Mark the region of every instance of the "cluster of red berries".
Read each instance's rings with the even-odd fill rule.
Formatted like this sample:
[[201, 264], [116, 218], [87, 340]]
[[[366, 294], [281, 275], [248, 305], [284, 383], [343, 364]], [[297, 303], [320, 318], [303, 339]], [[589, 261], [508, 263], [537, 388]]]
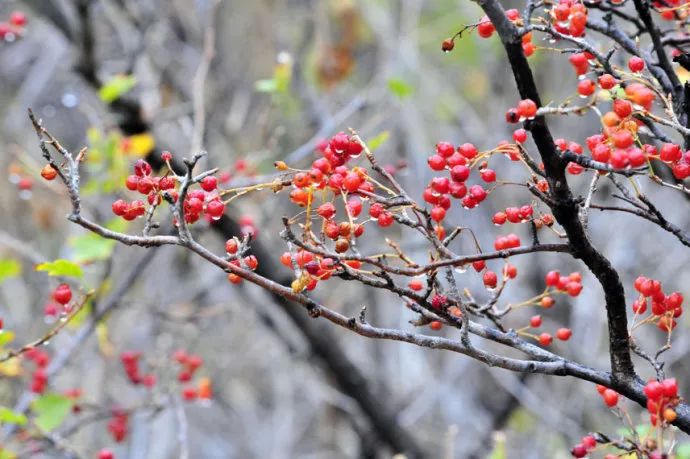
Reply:
[[50, 362], [50, 356], [44, 351], [37, 348], [32, 348], [24, 353], [25, 358], [31, 361], [35, 364], [36, 368], [32, 374], [32, 379], [30, 385], [30, 389], [33, 393], [40, 394], [44, 393], [47, 387], [48, 380], [47, 367]]
[[107, 428], [114, 441], [118, 443], [123, 442], [129, 432], [129, 418], [128, 413], [115, 407], [112, 411], [112, 416], [107, 425]]
[[[319, 281], [328, 280], [337, 271], [338, 267], [334, 259], [325, 257], [321, 257], [305, 250], [299, 250], [293, 254], [289, 252], [285, 252], [281, 255], [280, 260], [281, 264], [291, 269], [300, 270], [303, 274], [293, 282], [292, 287], [294, 291], [312, 290], [316, 287]], [[347, 260], [343, 262], [352, 269], [359, 269], [361, 266], [361, 262], [357, 260]], [[348, 244], [347, 239], [341, 237], [336, 243], [336, 250], [345, 251], [345, 247], [339, 248], [339, 244]]]
[[580, 273], [576, 272], [571, 273], [567, 276], [562, 276], [559, 271], [549, 271], [545, 276], [545, 282], [547, 286], [552, 287], [559, 291], [564, 292], [573, 297], [578, 296], [581, 292], [583, 287], [582, 284], [582, 277]]
[[[576, 458], [582, 458], [586, 456], [592, 450], [596, 447], [597, 443], [595, 437], [591, 435], [588, 435], [581, 438], [580, 442], [572, 448], [571, 451], [572, 456]], [[603, 459], [609, 459], [608, 455]], [[614, 458], [619, 456], [612, 455]]]
[[690, 150], [685, 152], [682, 151], [680, 145], [669, 143], [664, 143], [658, 151], [655, 146], [647, 144], [643, 145], [644, 150], [650, 159], [657, 159], [662, 161], [670, 166], [673, 174], [679, 181], [690, 177]]
[[504, 210], [506, 211], [500, 211], [494, 214], [492, 218], [492, 222], [497, 225], [503, 225], [507, 221], [511, 223], [523, 223], [528, 221], [532, 218], [533, 212], [533, 207], [530, 205], [526, 205], [519, 207], [509, 207]]
[[530, 99], [524, 99], [517, 103], [516, 107], [508, 109], [505, 115], [506, 122], [513, 124], [527, 120], [535, 118], [537, 114], [538, 108], [536, 103]]
[[[448, 306], [448, 298], [444, 295], [436, 293], [431, 298], [430, 304], [433, 309], [439, 310], [443, 310], [452, 316], [458, 318], [462, 317], [462, 313], [459, 307], [454, 305]], [[409, 282], [408, 287], [415, 291], [420, 291], [423, 287], [421, 281], [414, 279]], [[437, 331], [443, 329], [443, 323], [439, 320], [433, 320], [429, 322], [429, 327], [433, 330]]]
[[[495, 31], [495, 27], [487, 16], [483, 16], [480, 20], [476, 27], [478, 35], [483, 38], [490, 38]], [[536, 46], [531, 42], [532, 37], [531, 32], [522, 35], [522, 46], [525, 56], [529, 57], [535, 52]], [[512, 22], [520, 27], [523, 23], [520, 13], [517, 9], [509, 9], [505, 11], [506, 17]]]
[[202, 213], [206, 216], [209, 221], [216, 221], [221, 218], [225, 210], [225, 205], [219, 195], [213, 191], [217, 188], [217, 179], [212, 176], [206, 176], [200, 183], [201, 189], [195, 189], [188, 192], [183, 205], [184, 216], [186, 223], [193, 223], [200, 219]]
[[134, 384], [142, 384], [147, 387], [150, 388], [154, 386], [156, 382], [156, 378], [154, 374], [150, 374], [141, 375], [139, 362], [140, 364], [141, 353], [130, 351], [121, 352], [120, 359], [124, 369], [130, 381]]
[[[187, 194], [183, 207], [185, 222], [194, 223], [204, 214], [210, 222], [221, 218], [225, 209], [225, 205], [216, 191], [218, 182], [217, 178], [213, 176], [207, 176], [199, 182], [200, 188], [191, 190]], [[134, 163], [134, 174], [128, 176], [125, 182], [127, 189], [147, 196], [148, 205], [159, 205], [162, 201], [162, 193], [168, 193], [173, 201], [177, 201], [176, 179], [171, 176], [151, 177], [152, 169], [149, 163], [141, 158]], [[123, 217], [128, 222], [144, 215], [146, 211], [146, 204], [141, 200], [134, 200], [130, 202], [120, 199], [112, 203], [112, 210], [115, 215]], [[172, 157], [171, 153], [166, 151], [161, 154], [164, 161], [169, 161]]]
[[24, 31], [27, 21], [25, 13], [18, 11], [13, 11], [10, 15], [7, 21], [0, 22], [0, 40], [9, 41], [13, 41], [24, 33]]
[[[556, 331], [555, 336], [556, 338], [562, 341], [568, 341], [572, 335], [572, 330], [568, 328], [560, 328]], [[546, 346], [550, 345], [553, 341], [553, 337], [550, 333], [543, 332], [538, 336], [538, 340], [541, 345]], [[542, 323], [542, 319], [541, 315], [536, 315], [531, 317], [530, 322], [530, 328], [537, 328], [541, 327]]]
[[[151, 177], [152, 169], [149, 163], [142, 159], [138, 159], [134, 165], [134, 174], [128, 176], [125, 182], [126, 188], [131, 191], [136, 191], [146, 196], [149, 204], [160, 203], [161, 199], [159, 192], [169, 190], [170, 194], [174, 196], [177, 193], [174, 191], [175, 181], [172, 177]], [[130, 221], [144, 215], [146, 211], [145, 203], [141, 200], [134, 200], [129, 203], [121, 199], [117, 199], [112, 205], [112, 210], [115, 215], [120, 216], [126, 220]]]
[[[449, 177], [434, 177], [422, 193], [424, 201], [434, 206], [431, 211], [431, 216], [434, 221], [440, 222], [444, 219], [446, 212], [451, 206], [451, 198], [460, 199], [462, 206], [466, 209], [473, 209], [486, 199], [488, 193], [479, 183], [468, 187], [466, 183], [470, 177], [472, 170], [472, 161], [479, 155], [476, 147], [470, 143], [465, 143], [456, 147], [448, 142], [439, 142], [436, 146], [436, 153], [428, 158], [427, 163], [432, 171], [449, 171]], [[479, 170], [480, 179], [487, 183], [495, 182], [496, 178], [495, 171], [487, 167], [487, 163], [481, 163]]]
[[676, 378], [669, 378], [661, 381], [652, 380], [647, 383], [643, 390], [647, 398], [647, 408], [650, 415], [650, 422], [655, 427], [660, 420], [665, 423], [671, 423], [675, 421], [677, 416], [674, 408], [680, 401], [678, 394], [678, 388]]
[[[358, 191], [373, 192], [375, 187], [369, 180], [365, 169], [358, 167], [348, 168], [344, 165], [350, 160], [359, 156], [363, 149], [362, 144], [343, 132], [339, 132], [327, 142], [323, 142], [317, 146], [317, 151], [323, 156], [312, 162], [310, 170], [296, 173], [292, 180], [293, 189], [290, 194], [291, 200], [296, 204], [303, 207], [308, 205], [311, 199], [311, 189], [325, 189], [326, 187], [335, 192], [357, 193]], [[277, 170], [287, 170], [287, 165], [280, 161], [275, 163]]]
[[675, 319], [679, 317], [683, 311], [682, 304], [684, 300], [683, 295], [679, 292], [674, 292], [668, 295], [664, 294], [661, 284], [658, 280], [650, 279], [640, 275], [634, 282], [634, 287], [640, 294], [639, 298], [633, 302], [632, 309], [635, 314], [642, 314], [647, 311], [648, 303], [651, 303], [651, 313], [658, 318], [657, 327], [663, 331], [670, 332], [676, 325]]
[[520, 247], [521, 243], [519, 236], [513, 233], [511, 233], [505, 236], [497, 236], [494, 242], [494, 247], [497, 251], [509, 249], [516, 248]]
[[569, 0], [560, 0], [551, 10], [552, 23], [555, 30], [564, 35], [569, 35], [575, 37], [582, 37], [585, 33], [585, 28], [587, 21], [587, 9], [584, 4], [577, 1]]
[[[195, 373], [203, 365], [203, 360], [199, 355], [189, 354], [183, 350], [178, 350], [173, 354], [173, 358], [181, 367], [178, 376], [178, 381], [185, 383], [190, 382], [193, 378]], [[197, 387], [188, 385], [183, 388], [182, 393], [183, 399], [190, 401], [198, 399], [210, 399], [212, 396], [212, 387], [209, 378], [202, 378]]]
[[[258, 266], [258, 259], [253, 254], [242, 258], [236, 256], [239, 248], [239, 241], [235, 238], [226, 240], [225, 249], [228, 256], [232, 257], [229, 262], [235, 266], [252, 270], [255, 270]], [[227, 277], [230, 282], [234, 284], [238, 284], [242, 281], [241, 277], [233, 273], [229, 273]]]
[[661, 1], [655, 0], [652, 3], [655, 8], [659, 10], [661, 16], [664, 20], [671, 21], [678, 19], [679, 20], [685, 20], [688, 16], [688, 10], [685, 6], [685, 2], [681, 3], [681, 0], [665, 0]]

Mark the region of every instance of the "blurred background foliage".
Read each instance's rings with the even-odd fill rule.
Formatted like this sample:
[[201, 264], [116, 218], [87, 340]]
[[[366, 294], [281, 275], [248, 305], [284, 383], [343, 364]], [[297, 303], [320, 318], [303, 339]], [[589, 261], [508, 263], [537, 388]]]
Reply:
[[[61, 258], [81, 265], [83, 286], [107, 295], [145, 254], [141, 249], [116, 246], [67, 223], [68, 201], [61, 186], [39, 180], [40, 152], [25, 111], [32, 106], [48, 128], [72, 150], [89, 147], [83, 187], [86, 210], [98, 220], [125, 229], [120, 221], [111, 220], [110, 203], [124, 193], [121, 186], [133, 161], [156, 149], [187, 157], [193, 145], [195, 75], [203, 58], [204, 33], [215, 27], [215, 49], [204, 88], [206, 130], [201, 145], [210, 153], [203, 167], [219, 167], [228, 181], [272, 173], [275, 160], [306, 166], [318, 141], [350, 126], [374, 145], [382, 163], [403, 166], [398, 174], [412, 196], [419, 196], [431, 176], [425, 162], [437, 141], [471, 142], [486, 150], [512, 135], [503, 115], [518, 96], [498, 42], [466, 34], [447, 55], [440, 51], [440, 41], [481, 16], [472, 2], [444, 0], [221, 0], [92, 0], [88, 35], [76, 0], [0, 2], [0, 17], [18, 8], [26, 11], [30, 21], [22, 39], [0, 44], [0, 211], [0, 314], [19, 345], [45, 332], [43, 308], [55, 280], [34, 266]], [[169, 355], [179, 347], [205, 357], [204, 374], [214, 382], [213, 402], [186, 407], [191, 458], [274, 458], [391, 457], [391, 452], [374, 437], [361, 410], [311, 356], [303, 336], [265, 293], [249, 285], [230, 286], [222, 273], [178, 249], [162, 248], [127, 292], [115, 312], [105, 317], [52, 382], [55, 393], [80, 386], [87, 401], [103, 405], [135, 406], [151, 396], [128, 383], [117, 357], [122, 350], [142, 350], [148, 363], [160, 372], [161, 390], [172, 385]], [[565, 458], [570, 445], [592, 428], [614, 432], [621, 425], [602, 405], [593, 385], [571, 379], [558, 379], [493, 370], [454, 354], [367, 340], [333, 329], [338, 342], [369, 381], [370, 387], [430, 457], [485, 458]], [[689, 297], [686, 263], [673, 237], [625, 215], [591, 215], [592, 237], [620, 270], [628, 287], [637, 274], [652, 275]], [[553, 345], [562, 354], [599, 368], [609, 367], [602, 293], [591, 276], [585, 275], [585, 292], [542, 313], [549, 328], [569, 324], [575, 333], [570, 341]], [[177, 457], [177, 417], [171, 408], [154, 415], [134, 415], [129, 440], [115, 447], [116, 457], [143, 458]], [[334, 281], [315, 294], [349, 315], [368, 304], [370, 321], [385, 326], [408, 327], [413, 316], [391, 296]], [[232, 216], [253, 218], [261, 241], [277, 259], [282, 250], [279, 216], [289, 212], [291, 204], [267, 190], [235, 201]], [[545, 100], [559, 101], [574, 94], [576, 80], [565, 58], [549, 50], [551, 43], [544, 42], [531, 61]], [[552, 268], [567, 272], [584, 268], [568, 258], [546, 254], [515, 259], [521, 281], [510, 286], [508, 298], [518, 301], [541, 291], [543, 274]], [[449, 223], [472, 227], [483, 245], [491, 245], [495, 232], [489, 218], [502, 205], [515, 204], [515, 192], [500, 191], [502, 197], [474, 211], [453, 210]], [[26, 371], [14, 361], [0, 366], [0, 405], [12, 408], [26, 386]], [[111, 442], [103, 419], [85, 426], [67, 440], [85, 458]], [[595, 114], [552, 120], [555, 133], [581, 143], [600, 126]], [[689, 380], [687, 318], [683, 315], [666, 368], [681, 381]], [[150, 130], [126, 136], [114, 103], [135, 99]], [[689, 213], [678, 210], [678, 196], [657, 189], [652, 195], [680, 227], [688, 224]], [[52, 356], [71, 343], [84, 321], [77, 321], [48, 345]], [[424, 247], [394, 229], [385, 235], [400, 240], [413, 255], [424, 257]], [[223, 241], [203, 227], [200, 238], [219, 252]], [[640, 342], [653, 348], [663, 341], [661, 334], [651, 329]], [[507, 161], [495, 167], [503, 178], [520, 175]], [[362, 243], [364, 252], [382, 243], [381, 232]], [[461, 279], [469, 287], [481, 285], [479, 277], [468, 271]], [[512, 319], [519, 327], [532, 312], [524, 311]], [[631, 417], [641, 420], [638, 408], [631, 407]], [[644, 377], [653, 374], [640, 363]], [[472, 248], [468, 240], [457, 247]], [[575, 186], [587, 180], [577, 176]], [[685, 448], [678, 457], [690, 457]]]

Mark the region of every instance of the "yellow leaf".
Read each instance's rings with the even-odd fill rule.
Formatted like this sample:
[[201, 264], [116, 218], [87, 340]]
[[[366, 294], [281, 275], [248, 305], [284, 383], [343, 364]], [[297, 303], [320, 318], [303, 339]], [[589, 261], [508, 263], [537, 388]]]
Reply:
[[155, 146], [155, 139], [151, 134], [147, 133], [133, 135], [125, 139], [125, 150], [127, 154], [134, 156], [143, 157], [152, 151]]
[[20, 359], [14, 358], [7, 361], [0, 363], [0, 375], [8, 377], [19, 377], [22, 373]]
[[681, 83], [684, 83], [690, 80], [690, 72], [684, 68], [682, 67], [678, 67], [676, 71], [676, 72]]
[[107, 357], [112, 356], [114, 352], [113, 346], [110, 341], [109, 338], [108, 328], [105, 322], [102, 321], [98, 323], [96, 330], [99, 347], [102, 354]]

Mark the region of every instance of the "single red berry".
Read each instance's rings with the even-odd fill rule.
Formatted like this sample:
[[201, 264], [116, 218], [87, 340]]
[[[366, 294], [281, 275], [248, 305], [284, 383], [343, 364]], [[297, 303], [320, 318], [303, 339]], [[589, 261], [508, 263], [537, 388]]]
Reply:
[[437, 331], [441, 329], [443, 325], [441, 321], [436, 320], [432, 320], [429, 325], [431, 329]]
[[629, 59], [628, 64], [629, 69], [633, 72], [640, 72], [644, 69], [645, 65], [644, 60], [637, 56], [634, 56]]
[[527, 133], [525, 129], [516, 129], [513, 134], [513, 138], [515, 142], [520, 144], [524, 143], [527, 139]]
[[556, 336], [559, 340], [566, 341], [572, 336], [572, 331], [568, 328], [559, 328], [556, 333]]
[[61, 284], [57, 286], [53, 293], [53, 299], [60, 304], [65, 305], [71, 300], [72, 296], [71, 287], [67, 284]]
[[201, 180], [200, 185], [203, 190], [207, 192], [210, 192], [215, 190], [217, 186], [217, 181], [216, 177], [212, 176], [208, 176]]
[[111, 450], [107, 449], [101, 449], [98, 454], [98, 459], [114, 459], [114, 454]]
[[488, 270], [484, 273], [483, 278], [483, 282], [486, 287], [491, 289], [495, 288], [497, 284], [498, 278], [495, 272]]
[[219, 219], [223, 215], [225, 207], [222, 201], [218, 200], [212, 200], [207, 204], [206, 209], [206, 213], [213, 219]]
[[446, 38], [442, 43], [442, 51], [447, 52], [449, 52], [453, 50], [454, 46], [454, 41], [450, 38]]
[[584, 458], [587, 454], [587, 450], [585, 446], [581, 444], [578, 444], [571, 449], [571, 453], [573, 457], [578, 458]]
[[127, 202], [121, 199], [114, 201], [112, 205], [112, 210], [114, 214], [118, 216], [122, 216], [126, 213], [129, 206]]
[[604, 401], [605, 403], [608, 407], [612, 407], [616, 406], [619, 400], [619, 394], [611, 389], [606, 389], [603, 394]]
[[445, 217], [446, 211], [443, 207], [435, 207], [431, 210], [430, 215], [431, 217], [434, 221], [438, 222], [442, 221]]
[[506, 111], [505, 116], [506, 121], [509, 123], [514, 124], [519, 122], [520, 120], [520, 115], [517, 109], [515, 108], [510, 108], [510, 109]]
[[617, 81], [612, 75], [608, 74], [603, 74], [598, 78], [598, 82], [602, 89], [604, 89], [608, 90], [613, 88], [617, 83]]
[[49, 164], [46, 164], [42, 169], [40, 173], [40, 174], [45, 180], [50, 181], [54, 180], [57, 175], [57, 171]]
[[506, 222], [507, 218], [507, 216], [505, 212], [496, 212], [492, 218], [492, 222], [497, 225], [502, 225]]
[[530, 320], [530, 327], [535, 328], [537, 328], [541, 326], [542, 322], [542, 317], [539, 315], [534, 315]]
[[25, 26], [26, 22], [26, 14], [21, 11], [14, 11], [10, 14], [9, 21], [12, 25], [19, 27], [21, 27]]
[[440, 309], [444, 307], [447, 303], [447, 297], [443, 295], [437, 294], [432, 297], [431, 302], [431, 306], [435, 309]]
[[484, 182], [491, 183], [496, 181], [496, 174], [494, 170], [486, 168], [480, 171], [480, 176], [481, 178]]
[[192, 401], [196, 399], [198, 395], [197, 392], [196, 388], [192, 387], [185, 387], [182, 392], [182, 396], [185, 401]]
[[412, 279], [408, 284], [408, 286], [411, 290], [415, 291], [419, 291], [423, 289], [423, 284], [420, 280], [416, 279]]
[[530, 99], [524, 99], [519, 102], [517, 106], [517, 110], [520, 117], [523, 118], [530, 119], [535, 117], [537, 112], [537, 106], [535, 102]]
[[547, 333], [543, 333], [539, 335], [539, 343], [544, 346], [548, 346], [552, 343], [553, 339], [551, 335]]

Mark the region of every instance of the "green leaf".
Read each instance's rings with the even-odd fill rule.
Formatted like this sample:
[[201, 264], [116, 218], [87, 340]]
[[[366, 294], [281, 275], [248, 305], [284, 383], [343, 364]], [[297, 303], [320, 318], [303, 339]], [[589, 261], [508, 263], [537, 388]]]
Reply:
[[44, 431], [51, 431], [60, 425], [71, 411], [73, 403], [70, 398], [57, 394], [46, 394], [34, 400], [32, 404], [32, 409], [36, 416], [34, 421], [37, 426]]
[[104, 260], [110, 257], [116, 244], [114, 240], [106, 239], [93, 233], [89, 233], [81, 236], [73, 237], [69, 240], [69, 244], [74, 250], [74, 260], [77, 262], [87, 262], [99, 260]]
[[21, 264], [17, 260], [11, 259], [0, 259], [0, 283], [9, 278], [17, 276], [21, 273]]
[[115, 75], [99, 89], [99, 96], [105, 103], [111, 103], [132, 89], [136, 84], [136, 78], [131, 75]]
[[12, 331], [7, 330], [4, 330], [0, 331], [0, 348], [13, 341], [15, 337], [15, 333]]
[[58, 260], [43, 263], [36, 266], [36, 271], [47, 271], [49, 276], [64, 276], [81, 278], [83, 274], [81, 267], [75, 263], [64, 259], [58, 259]]
[[676, 459], [690, 459], [690, 443], [683, 443], [679, 444], [676, 450]]
[[402, 100], [408, 97], [413, 94], [414, 88], [409, 84], [403, 80], [398, 78], [392, 78], [388, 80], [388, 87], [391, 92], [400, 99]]
[[386, 142], [390, 136], [390, 131], [384, 131], [372, 138], [367, 141], [367, 145], [372, 152], [379, 148], [382, 144]]
[[258, 92], [271, 93], [275, 92], [278, 88], [278, 82], [274, 79], [264, 79], [255, 81], [255, 90]]
[[498, 432], [494, 434], [494, 440], [495, 442], [494, 447], [490, 454], [489, 453], [488, 459], [506, 459], [506, 441], [505, 436], [502, 432]]
[[22, 426], [26, 425], [27, 419], [24, 414], [15, 412], [8, 408], [0, 406], [0, 424], [10, 424]]

